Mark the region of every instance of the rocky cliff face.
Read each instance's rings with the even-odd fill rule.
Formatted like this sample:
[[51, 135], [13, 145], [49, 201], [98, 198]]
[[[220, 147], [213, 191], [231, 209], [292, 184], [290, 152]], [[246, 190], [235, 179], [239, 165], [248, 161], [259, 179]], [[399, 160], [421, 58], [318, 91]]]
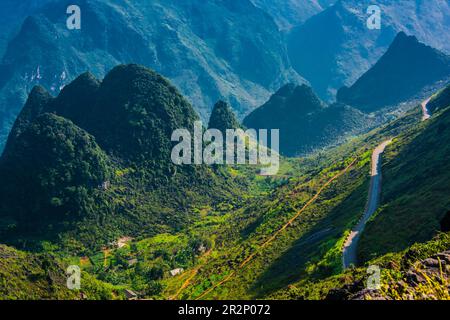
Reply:
[[78, 75], [88, 70], [98, 77], [102, 77], [116, 64], [133, 62], [148, 66], [170, 79], [193, 104], [204, 120], [208, 118], [213, 104], [221, 98], [231, 103], [240, 117], [262, 102], [277, 88], [288, 81], [303, 81], [290, 66], [284, 40], [272, 18], [247, 0], [237, 2], [226, 0], [207, 2], [196, 0], [182, 1], [178, 0], [162, 1], [111, 1], [86, 0], [81, 2], [82, 20], [81, 30], [69, 31], [66, 27], [66, 11], [69, 1], [52, 2], [24, 22], [16, 37], [11, 40], [0, 67], [1, 72], [0, 79], [0, 146], [5, 141], [7, 134], [30, 90], [37, 84], [44, 85], [54, 94]]
[[306, 20], [322, 11], [335, 2], [335, 0], [251, 0], [256, 6], [264, 10], [273, 17], [281, 30], [288, 30], [305, 22]]

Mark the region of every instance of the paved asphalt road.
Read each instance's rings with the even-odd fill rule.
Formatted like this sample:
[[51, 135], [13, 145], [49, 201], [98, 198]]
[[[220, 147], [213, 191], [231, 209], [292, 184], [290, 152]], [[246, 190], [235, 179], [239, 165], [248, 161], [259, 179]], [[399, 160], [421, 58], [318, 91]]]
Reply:
[[[378, 207], [381, 191], [381, 163], [380, 165], [381, 156], [387, 145], [391, 143], [391, 140], [384, 142], [375, 149], [372, 156], [371, 183], [369, 191], [369, 196], [367, 205], [363, 216], [356, 226], [351, 232], [344, 245], [343, 250], [343, 265], [344, 269], [348, 268], [352, 265], [357, 265], [357, 248], [359, 240], [367, 222], [376, 211]], [[423, 114], [422, 121], [428, 120], [431, 116], [427, 106], [431, 98], [421, 102], [421, 106]]]
[[357, 265], [357, 247], [361, 234], [364, 229], [366, 224], [370, 218], [376, 211], [378, 207], [381, 190], [381, 157], [387, 145], [391, 143], [391, 139], [379, 145], [374, 151], [372, 157], [371, 182], [369, 192], [368, 202], [363, 216], [356, 226], [352, 230], [344, 245], [343, 252], [343, 267], [347, 268], [353, 265]]

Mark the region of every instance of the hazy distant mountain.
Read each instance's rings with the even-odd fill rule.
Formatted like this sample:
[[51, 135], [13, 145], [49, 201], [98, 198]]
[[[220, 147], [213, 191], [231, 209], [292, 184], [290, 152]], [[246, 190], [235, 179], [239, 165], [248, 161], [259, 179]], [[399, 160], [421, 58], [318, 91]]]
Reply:
[[69, 31], [66, 27], [66, 9], [73, 1], [52, 2], [24, 22], [19, 33], [10, 43], [0, 66], [0, 146], [32, 87], [37, 84], [42, 84], [55, 94], [59, 92], [60, 88], [81, 73], [88, 70], [98, 77], [103, 77], [107, 70], [120, 63], [134, 62], [151, 67], [172, 80], [193, 104], [204, 120], [208, 118], [212, 105], [221, 98], [231, 103], [240, 117], [267, 99], [274, 90], [286, 82], [302, 80], [290, 66], [283, 38], [272, 18], [246, 0], [239, 1], [161, 0], [148, 1], [84, 0], [79, 2], [82, 14], [81, 30]]
[[403, 31], [408, 34], [415, 35], [421, 42], [448, 53], [450, 52], [450, 2], [443, 0], [431, 0], [423, 1], [419, 0], [403, 1], [381, 0], [375, 3], [380, 6], [382, 15], [381, 30], [369, 30], [366, 25], [369, 16], [366, 12], [369, 5], [373, 5], [374, 1], [364, 0], [340, 0], [336, 4], [308, 20], [306, 23], [292, 30], [288, 40], [288, 48], [291, 61], [295, 69], [310, 82], [313, 87], [322, 98], [333, 99], [337, 90], [344, 85], [350, 85], [373, 65], [386, 51], [398, 32]]
[[281, 30], [287, 30], [304, 22], [309, 18], [320, 12], [337, 0], [251, 0], [254, 4], [269, 13], [275, 20]]
[[408, 36], [401, 31], [397, 36], [388, 50], [376, 64], [360, 78], [350, 88], [344, 87], [339, 90], [337, 96], [338, 101], [358, 108], [361, 110], [371, 112], [386, 106], [394, 105], [412, 98], [427, 86], [450, 77], [450, 56], [444, 54], [439, 51], [421, 43], [413, 36]]
[[23, 21], [28, 15], [32, 14], [51, 0], [23, 0], [19, 1], [13, 0], [2, 0], [0, 3], [0, 57], [3, 56], [5, 50], [10, 39], [18, 32]]
[[374, 126], [375, 120], [371, 118], [354, 108], [341, 104], [334, 104], [328, 107], [318, 98], [311, 88], [305, 85], [297, 86], [289, 84], [283, 87], [271, 97], [268, 102], [248, 115], [244, 120], [244, 125], [249, 128], [258, 129], [280, 129], [280, 152], [285, 155], [290, 156], [302, 155], [327, 146], [341, 142], [347, 135], [357, 133]]

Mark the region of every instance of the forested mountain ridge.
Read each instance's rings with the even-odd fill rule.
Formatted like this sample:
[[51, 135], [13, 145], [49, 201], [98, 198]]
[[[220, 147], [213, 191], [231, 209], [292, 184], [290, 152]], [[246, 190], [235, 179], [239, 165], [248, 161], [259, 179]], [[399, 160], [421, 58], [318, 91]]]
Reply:
[[[175, 129], [184, 128], [193, 131], [194, 121], [199, 119], [192, 107], [165, 78], [146, 68], [136, 65], [124, 65], [114, 68], [101, 82], [85, 73], [63, 89], [57, 98], [53, 98], [41, 87], [36, 87], [32, 92], [14, 127], [4, 153], [0, 159], [1, 196], [2, 239], [12, 243], [26, 243], [29, 238], [37, 239], [36, 246], [43, 239], [64, 243], [73, 249], [98, 247], [121, 236], [133, 234], [151, 234], [181, 228], [197, 215], [190, 208], [214, 203], [230, 196], [237, 181], [221, 169], [202, 166], [176, 166], [171, 160], [172, 141], [171, 136]], [[167, 194], [173, 195], [168, 200]]]
[[[450, 299], [450, 175], [450, 103], [448, 35], [450, 8], [447, 0], [378, 1], [382, 17], [380, 31], [367, 28], [369, 0], [238, 0], [74, 0], [25, 0], [19, 4], [6, 0], [0, 4], [1, 22], [0, 54], [5, 53], [0, 65], [0, 136], [8, 137], [0, 162], [0, 299], [141, 299], [146, 300], [325, 299], [329, 300], [420, 299]], [[223, 133], [235, 129], [280, 129], [280, 157], [272, 151], [277, 161], [277, 174], [266, 175], [259, 165], [176, 165], [174, 148], [215, 128]], [[67, 5], [76, 4], [81, 8], [81, 30], [70, 30], [66, 27]], [[81, 290], [68, 290], [69, 266], [81, 269]], [[195, 158], [211, 144], [205, 136], [203, 142], [183, 149], [183, 154]], [[346, 263], [346, 247], [356, 232], [361, 238], [353, 244], [358, 257]], [[371, 272], [380, 268], [381, 289], [370, 289]], [[178, 129], [187, 129], [177, 142]], [[305, 85], [300, 70], [312, 83]], [[251, 138], [246, 147], [257, 145]]]
[[249, 128], [262, 129], [260, 128], [280, 129], [280, 149], [282, 154], [288, 156], [295, 156], [304, 155], [320, 149], [341, 143], [348, 137], [354, 134], [361, 133], [377, 124], [376, 118], [370, 117], [356, 109], [346, 105], [338, 103], [328, 106], [320, 100], [311, 88], [306, 85], [299, 86], [288, 84], [275, 93], [266, 103], [249, 114], [244, 120], [243, 124]]

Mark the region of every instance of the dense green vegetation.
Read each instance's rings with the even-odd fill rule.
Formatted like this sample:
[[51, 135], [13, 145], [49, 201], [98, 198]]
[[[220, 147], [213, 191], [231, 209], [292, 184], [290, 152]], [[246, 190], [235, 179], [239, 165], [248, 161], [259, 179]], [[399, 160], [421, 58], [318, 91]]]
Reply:
[[268, 102], [248, 115], [243, 122], [246, 127], [257, 129], [280, 129], [280, 152], [287, 156], [296, 156], [308, 154], [321, 149], [344, 142], [346, 138], [368, 130], [376, 125], [377, 121], [374, 117], [370, 117], [351, 107], [341, 104], [335, 104], [327, 106], [318, 98], [311, 88], [305, 85], [299, 86], [288, 84], [273, 95]]
[[109, 181], [113, 173], [107, 157], [95, 142], [94, 138], [68, 120], [52, 114], [44, 113], [33, 120], [8, 148], [2, 157], [0, 169], [2, 178], [1, 191], [2, 215], [17, 219], [18, 227], [23, 230], [38, 230], [45, 225], [79, 219], [88, 214], [93, 214], [99, 206], [95, 205], [92, 192], [105, 181]]
[[[179, 127], [191, 130], [198, 117], [190, 105], [166, 79], [147, 69], [136, 65], [117, 66], [102, 82], [85, 73], [69, 85], [54, 99], [43, 88], [34, 88], [23, 111], [17, 120], [0, 163], [0, 241], [35, 253], [29, 253], [2, 246], [0, 255], [5, 252], [0, 266], [0, 292], [6, 298], [97, 299], [122, 299], [132, 290], [139, 299], [273, 299], [364, 298], [365, 269], [342, 270], [342, 242], [363, 213], [369, 187], [372, 149], [387, 138], [395, 138], [385, 157], [382, 206], [367, 227], [360, 244], [361, 261], [381, 266], [388, 283], [379, 294], [385, 298], [421, 297], [424, 294], [446, 299], [441, 285], [433, 279], [431, 285], [418, 288], [400, 282], [418, 261], [448, 249], [448, 236], [441, 235], [430, 243], [413, 245], [416, 242], [427, 242], [436, 234], [448, 209], [446, 175], [439, 170], [447, 168], [448, 149], [440, 143], [450, 140], [446, 129], [450, 120], [450, 109], [440, 108], [430, 121], [421, 122], [421, 111], [419, 107], [378, 129], [351, 139], [339, 146], [318, 151], [303, 158], [282, 158], [278, 176], [258, 176], [258, 168], [249, 166], [175, 166], [170, 160], [171, 132]], [[347, 106], [332, 105], [326, 108], [308, 87], [287, 86], [270, 100], [263, 110], [273, 105], [290, 108], [298, 102], [293, 97], [307, 102], [304, 117], [325, 112], [335, 115], [336, 110]], [[217, 103], [209, 125], [222, 129], [240, 126], [227, 103]], [[64, 287], [66, 265], [79, 265], [83, 271], [82, 291], [69, 291]], [[443, 101], [444, 90], [432, 100]], [[330, 123], [329, 119], [317, 119], [316, 124]], [[292, 97], [296, 103], [284, 103]]]
[[[170, 298], [187, 278], [191, 278], [188, 284], [177, 297], [186, 298], [228, 299], [233, 298], [301, 298], [314, 299], [325, 298], [331, 289], [340, 288], [343, 284], [357, 282], [356, 289], [364, 289], [359, 278], [366, 276], [366, 269], [342, 273], [341, 249], [344, 240], [351, 227], [357, 222], [364, 209], [368, 189], [369, 167], [373, 148], [382, 141], [399, 136], [392, 148], [398, 145], [398, 140], [405, 136], [413, 140], [416, 134], [432, 124], [421, 122], [422, 115], [419, 107], [385, 126], [339, 147], [302, 159], [284, 160], [281, 167], [288, 180], [267, 196], [235, 212], [227, 223], [230, 227], [220, 231], [211, 256], [196, 262], [197, 266], [179, 277], [178, 286], [173, 285], [174, 279], [170, 280], [163, 296]], [[425, 293], [437, 298], [446, 298], [444, 287], [434, 280], [430, 286], [414, 287], [404, 287], [397, 283], [408, 271], [405, 264], [401, 269], [389, 268], [389, 263], [385, 263], [387, 274], [397, 279], [384, 288], [383, 297], [399, 299], [413, 297], [422, 299]], [[353, 158], [358, 159], [351, 170], [327, 188], [316, 201], [305, 210], [281, 233], [277, 232], [317, 191], [327, 179], [344, 167]], [[420, 255], [408, 255], [409, 266], [419, 260], [448, 249], [448, 241], [437, 240], [439, 245], [423, 245], [434, 249]], [[387, 230], [400, 230], [402, 225], [410, 220], [420, 219], [420, 214], [414, 217], [408, 216], [384, 226]], [[424, 238], [403, 239], [407, 244], [401, 250], [406, 249], [415, 242], [422, 242], [431, 239], [435, 232], [431, 232]], [[403, 203], [403, 210], [414, 212], [417, 203]], [[385, 252], [397, 251], [394, 243], [383, 243]], [[437, 114], [435, 122], [445, 123], [445, 116]], [[408, 252], [420, 251], [421, 245], [417, 245]], [[427, 219], [438, 219], [428, 212]], [[448, 188], [442, 188], [443, 199]], [[386, 161], [392, 157], [390, 148]], [[390, 261], [390, 254], [383, 259]], [[439, 202], [436, 207], [442, 206], [444, 202]], [[391, 293], [386, 291], [393, 286]], [[415, 220], [417, 227], [422, 226]], [[273, 239], [266, 245], [267, 239]], [[353, 297], [358, 296], [355, 290]], [[430, 156], [434, 153], [428, 150]], [[298, 175], [291, 175], [296, 171]], [[383, 241], [386, 237], [377, 240]]]
[[209, 122], [208, 129], [216, 129], [220, 131], [225, 135], [227, 129], [236, 129], [241, 127], [241, 126], [229, 104], [222, 101], [220, 101], [215, 104]]
[[0, 150], [2, 150], [12, 126], [33, 86], [42, 85], [54, 95], [80, 74], [88, 70], [98, 77], [103, 78], [111, 68], [119, 64], [134, 62], [152, 68], [170, 79], [189, 100], [206, 124], [214, 103], [220, 98], [232, 103], [234, 110], [241, 116], [264, 101], [281, 84], [291, 81], [299, 82], [303, 79], [291, 68], [282, 34], [273, 20], [265, 11], [255, 7], [250, 0], [243, 0], [233, 3], [228, 1], [178, 0], [137, 0], [133, 1], [113, 0], [89, 0], [78, 3], [83, 9], [83, 32], [67, 32], [65, 13], [69, 4], [65, 1], [35, 0], [23, 0], [20, 4], [10, 0], [3, 0], [0, 4], [2, 15], [0, 39]]
[[124, 236], [150, 236], [165, 232], [174, 232], [199, 219], [198, 208], [219, 203], [224, 199], [231, 199], [230, 206], [240, 202], [245, 194], [237, 195], [239, 186], [247, 185], [241, 177], [232, 175], [221, 167], [193, 166], [175, 166], [170, 157], [172, 145], [171, 136], [174, 129], [185, 128], [192, 131], [194, 121], [199, 118], [191, 106], [166, 79], [152, 71], [136, 65], [118, 66], [101, 83], [88, 74], [84, 74], [65, 88], [57, 98], [53, 99], [41, 88], [34, 89], [21, 115], [17, 121], [6, 150], [0, 161], [0, 172], [2, 184], [0, 216], [2, 229], [0, 235], [3, 241], [36, 249], [42, 249], [42, 241], [46, 240], [59, 244], [72, 253], [98, 249]]
[[0, 244], [0, 300], [16, 300], [31, 299], [35, 300], [48, 299], [58, 299], [62, 300], [75, 299], [88, 299], [92, 300], [119, 299], [123, 298], [120, 288], [99, 281], [87, 273], [83, 272], [81, 276], [82, 289], [78, 290], [68, 290], [66, 282], [65, 269], [67, 265], [52, 254], [34, 254], [22, 252]]

